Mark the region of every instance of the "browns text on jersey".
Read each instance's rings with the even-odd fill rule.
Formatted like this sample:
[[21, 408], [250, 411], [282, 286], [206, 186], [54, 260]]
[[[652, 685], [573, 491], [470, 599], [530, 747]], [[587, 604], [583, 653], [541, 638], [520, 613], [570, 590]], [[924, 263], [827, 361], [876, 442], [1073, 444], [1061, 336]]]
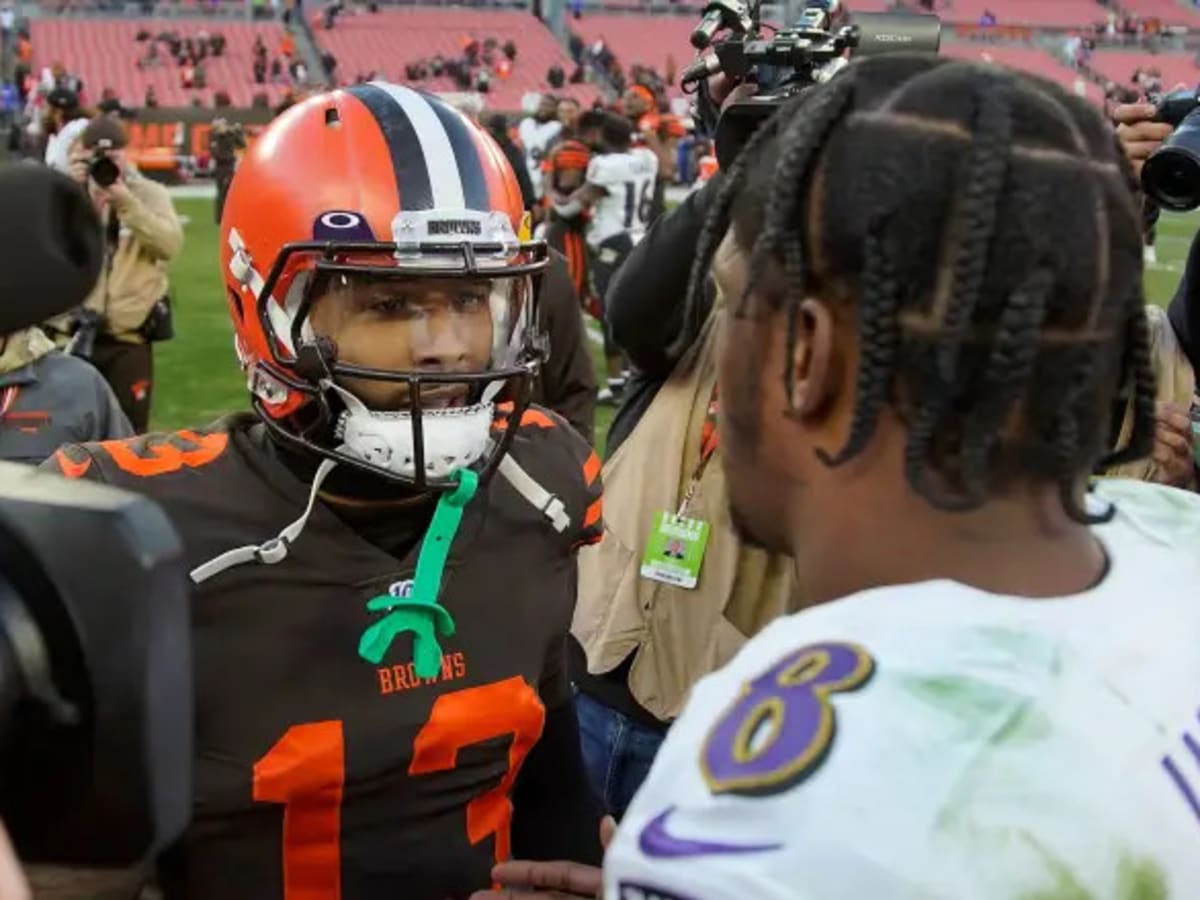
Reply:
[[[412, 665], [411, 636], [401, 635], [378, 666], [356, 653], [361, 634], [377, 620], [366, 602], [382, 595], [401, 596], [411, 588], [419, 546], [396, 558], [350, 528], [327, 504], [317, 503], [304, 531], [282, 563], [232, 567], [193, 589], [193, 614], [197, 699], [194, 821], [186, 835], [160, 862], [161, 883], [167, 897], [236, 900], [392, 899], [427, 900], [461, 897], [488, 884], [490, 865], [508, 855], [512, 789], [524, 759], [542, 732], [546, 711], [568, 700], [563, 641], [574, 602], [574, 546], [600, 538], [599, 460], [553, 413], [530, 409], [509, 452], [565, 505], [573, 525], [561, 534], [502, 478], [491, 479], [468, 506], [447, 562], [440, 602], [454, 617], [457, 633], [442, 640], [442, 665], [433, 677], [418, 677]], [[239, 414], [205, 430], [65, 447], [45, 465], [69, 477], [100, 480], [145, 494], [162, 505], [181, 534], [191, 567], [276, 532], [307, 502], [307, 487], [282, 460], [255, 417]]]

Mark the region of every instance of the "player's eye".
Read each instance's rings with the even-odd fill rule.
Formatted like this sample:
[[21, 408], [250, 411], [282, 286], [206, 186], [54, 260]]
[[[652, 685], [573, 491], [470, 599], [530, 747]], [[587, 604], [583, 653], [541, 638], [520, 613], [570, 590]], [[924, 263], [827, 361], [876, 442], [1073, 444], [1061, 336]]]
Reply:
[[457, 294], [454, 301], [454, 306], [457, 311], [463, 313], [469, 313], [476, 312], [486, 307], [487, 303], [487, 299], [485, 295], [475, 293]]
[[421, 310], [419, 304], [413, 302], [410, 298], [400, 295], [381, 295], [371, 298], [368, 308], [373, 312], [395, 316], [411, 317], [419, 314]]

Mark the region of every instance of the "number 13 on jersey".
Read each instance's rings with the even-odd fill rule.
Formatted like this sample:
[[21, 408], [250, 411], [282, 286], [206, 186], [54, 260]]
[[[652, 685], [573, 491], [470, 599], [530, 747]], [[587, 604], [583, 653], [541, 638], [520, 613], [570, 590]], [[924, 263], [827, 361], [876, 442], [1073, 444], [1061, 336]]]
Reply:
[[[345, 746], [342, 722], [337, 720], [293, 725], [253, 768], [253, 798], [257, 801], [284, 805], [283, 828], [283, 868], [284, 900], [337, 900], [341, 897], [340, 815], [345, 779]], [[490, 739], [512, 734], [507, 770], [499, 783], [467, 804], [465, 825], [468, 841], [474, 845], [494, 834], [496, 860], [509, 857], [512, 805], [509, 796], [524, 758], [541, 735], [546, 713], [536, 693], [522, 678], [515, 677], [500, 682], [440, 695], [414, 742], [409, 775], [420, 776], [453, 769], [460, 749]]]

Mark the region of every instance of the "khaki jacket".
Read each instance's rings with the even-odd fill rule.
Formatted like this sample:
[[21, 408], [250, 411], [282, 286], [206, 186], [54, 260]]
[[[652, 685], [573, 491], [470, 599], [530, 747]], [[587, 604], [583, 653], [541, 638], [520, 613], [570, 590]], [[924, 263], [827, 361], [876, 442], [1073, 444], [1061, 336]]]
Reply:
[[[1190, 406], [1196, 390], [1196, 376], [1188, 359], [1183, 353], [1165, 312], [1158, 307], [1148, 306], [1146, 310], [1150, 333], [1151, 359], [1158, 385], [1156, 398], [1158, 402], [1174, 402], [1186, 408]], [[1148, 481], [1153, 480], [1156, 465], [1151, 459], [1147, 458], [1108, 469], [1104, 473], [1104, 477], [1117, 477]], [[1131, 407], [1126, 413], [1118, 438], [1118, 446], [1124, 446], [1128, 441], [1132, 428], [1133, 416]]]
[[799, 608], [791, 559], [744, 546], [734, 532], [729, 517], [724, 475], [717, 449], [704, 471], [688, 515], [710, 522], [711, 532], [698, 584], [692, 591], [640, 577], [640, 562], [657, 511], [676, 511], [700, 457], [701, 435], [715, 380], [715, 339], [723, 312], [717, 307], [695, 345], [658, 392], [642, 419], [602, 470], [605, 487], [605, 534], [601, 543], [580, 550], [579, 593], [572, 631], [585, 650], [589, 672], [598, 675], [612, 670], [634, 653], [628, 684], [634, 698], [649, 712], [666, 722], [677, 716], [694, 682], [728, 662], [743, 644], [769, 622]]
[[[115, 212], [121, 225], [116, 250], [105, 261], [98, 283], [85, 301], [86, 306], [104, 315], [107, 321], [107, 333], [123, 341], [141, 342], [138, 331], [155, 305], [168, 291], [167, 263], [181, 251], [183, 240], [183, 230], [166, 187], [131, 172], [125, 179], [131, 196], [104, 214], [104, 222]], [[52, 327], [61, 332], [69, 331], [69, 316], [50, 322]]]

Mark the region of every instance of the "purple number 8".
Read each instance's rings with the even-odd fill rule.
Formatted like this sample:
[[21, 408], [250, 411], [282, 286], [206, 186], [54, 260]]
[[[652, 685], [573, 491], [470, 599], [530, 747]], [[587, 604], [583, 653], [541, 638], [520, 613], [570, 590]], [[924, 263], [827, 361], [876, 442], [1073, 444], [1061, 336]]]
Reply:
[[761, 795], [782, 792], [799, 783], [820, 765], [833, 743], [836, 719], [828, 698], [831, 694], [857, 690], [868, 682], [874, 671], [874, 661], [862, 647], [851, 643], [830, 642], [810, 645], [790, 653], [762, 675], [744, 686], [740, 695], [710, 730], [701, 752], [701, 770], [713, 794]]

